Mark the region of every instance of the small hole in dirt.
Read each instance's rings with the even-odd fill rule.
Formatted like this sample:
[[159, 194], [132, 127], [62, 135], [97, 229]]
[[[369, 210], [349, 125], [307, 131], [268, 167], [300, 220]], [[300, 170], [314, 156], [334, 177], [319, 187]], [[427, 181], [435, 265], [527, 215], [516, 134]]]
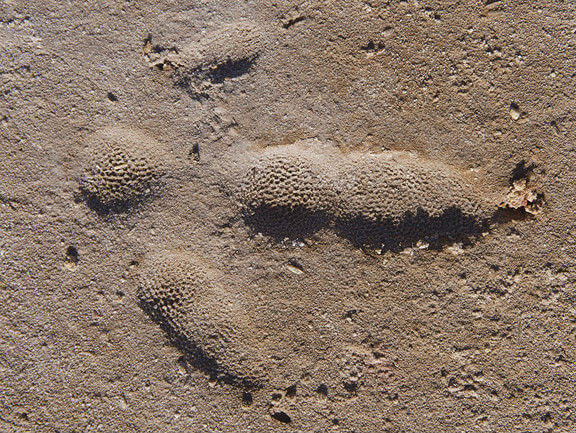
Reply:
[[296, 396], [297, 389], [296, 385], [289, 386], [291, 387], [286, 388], [286, 396], [290, 398], [292, 398]]
[[316, 392], [322, 395], [326, 396], [328, 393], [328, 389], [327, 385], [323, 384], [320, 384], [316, 390]]
[[196, 161], [199, 161], [200, 159], [200, 147], [198, 143], [194, 143], [196, 144], [193, 144], [192, 148], [189, 153], [189, 156]]
[[290, 416], [284, 412], [282, 411], [278, 411], [280, 412], [275, 412], [271, 414], [272, 418], [273, 418], [278, 421], [284, 423], [289, 423], [292, 421]]
[[107, 95], [108, 100], [111, 102], [116, 102], [118, 101], [118, 97], [113, 93], [112, 92], [108, 92]]
[[67, 262], [77, 264], [79, 260], [79, 255], [77, 249], [73, 246], [69, 246], [66, 251], [66, 260]]
[[355, 393], [358, 389], [358, 385], [356, 381], [345, 381], [343, 385], [346, 391], [351, 393]]
[[382, 42], [378, 42], [370, 41], [368, 43], [360, 47], [360, 51], [361, 50], [365, 52], [374, 53], [380, 51], [384, 49], [384, 46]]
[[243, 391], [241, 398], [243, 406], [251, 406], [253, 402], [253, 397], [251, 393], [247, 391]]
[[359, 311], [355, 309], [351, 309], [351, 310], [346, 311], [345, 316], [346, 319], [352, 319], [358, 312]]
[[273, 393], [271, 397], [271, 398], [273, 401], [277, 401], [281, 400], [282, 396], [282, 394], [280, 393]]

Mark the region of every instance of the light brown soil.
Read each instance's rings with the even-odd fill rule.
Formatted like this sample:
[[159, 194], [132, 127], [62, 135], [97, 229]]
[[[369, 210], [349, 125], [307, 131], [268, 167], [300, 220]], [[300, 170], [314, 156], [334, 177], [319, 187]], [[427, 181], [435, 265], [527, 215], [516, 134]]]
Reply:
[[[0, 432], [393, 432], [397, 433], [570, 432], [576, 431], [576, 303], [575, 139], [576, 4], [562, 1], [281, 1], [39, 1], [0, 1]], [[426, 236], [395, 249], [357, 243], [327, 225], [300, 236], [273, 237], [260, 233], [246, 219], [236, 193], [252, 157], [265, 147], [289, 145], [302, 139], [322, 153], [325, 146], [353, 155], [397, 151], [452, 168], [477, 183], [480, 199], [501, 208], [480, 233], [440, 240]], [[265, 369], [256, 381], [231, 380], [211, 363], [198, 363], [164, 323], [146, 313], [137, 295], [147, 261], [163, 253], [195, 256], [217, 275], [189, 313], [189, 338], [224, 367], [230, 362], [234, 374]], [[158, 158], [166, 161], [158, 187], [112, 209], [95, 208], [80, 189], [94, 137], [109, 129], [135, 131], [158, 143]], [[202, 331], [193, 312], [211, 310], [215, 319]], [[226, 334], [211, 347], [219, 317], [226, 316]], [[240, 307], [238, 326], [229, 325]]]

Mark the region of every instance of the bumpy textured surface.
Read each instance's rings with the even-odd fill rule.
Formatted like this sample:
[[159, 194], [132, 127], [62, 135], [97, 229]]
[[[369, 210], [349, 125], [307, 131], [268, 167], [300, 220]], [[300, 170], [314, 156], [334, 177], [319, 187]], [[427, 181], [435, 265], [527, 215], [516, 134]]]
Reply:
[[[327, 218], [332, 211], [334, 200], [334, 191], [329, 178], [322, 174], [322, 168], [316, 160], [297, 147], [286, 149], [269, 149], [262, 156], [249, 170], [241, 189], [241, 200], [249, 220], [260, 226], [268, 226], [272, 228], [301, 229], [311, 228], [316, 224]], [[301, 150], [303, 155], [298, 154]]]
[[167, 252], [148, 259], [140, 272], [139, 279], [138, 297], [143, 307], [169, 334], [173, 339], [192, 359], [197, 365], [211, 374], [232, 382], [255, 383], [261, 379], [262, 374], [256, 367], [252, 367], [258, 358], [255, 348], [244, 338], [250, 334], [250, 322], [243, 309], [239, 295], [218, 286], [215, 281], [216, 273], [211, 267], [196, 256], [185, 252]]
[[243, 190], [243, 200], [248, 208], [255, 209], [259, 207], [297, 209], [303, 209], [310, 212], [328, 211], [332, 207], [331, 199], [333, 195], [327, 184], [307, 159], [287, 155], [264, 157], [256, 167], [251, 168]]
[[483, 199], [481, 194], [461, 176], [457, 170], [439, 163], [428, 161], [403, 152], [386, 152], [379, 154], [353, 155], [346, 163], [337, 179], [338, 200], [337, 213], [338, 224], [346, 229], [351, 229], [364, 237], [373, 235], [378, 241], [381, 236], [405, 236], [409, 243], [419, 237], [433, 235], [444, 236], [472, 232], [478, 229], [494, 211]]
[[138, 294], [139, 299], [147, 305], [167, 322], [176, 330], [183, 332], [182, 319], [185, 315], [185, 311], [192, 303], [199, 288], [208, 286], [210, 282], [193, 257], [182, 254], [173, 253], [161, 258], [152, 258], [147, 261], [146, 265], [140, 274]]
[[[275, 149], [263, 157], [249, 170], [242, 192], [242, 201], [250, 217], [247, 221], [261, 227], [264, 217], [268, 218], [267, 226], [284, 230], [287, 234], [297, 228], [334, 224], [343, 235], [363, 243], [375, 243], [409, 244], [424, 237], [465, 234], [477, 231], [495, 210], [486, 203], [479, 192], [463, 178], [457, 169], [438, 163], [434, 163], [405, 152], [385, 152], [378, 154], [335, 154], [323, 160], [303, 147], [292, 145], [284, 149]], [[321, 214], [323, 219], [312, 219]], [[336, 170], [330, 170], [330, 165], [336, 166]]]
[[84, 171], [81, 181], [81, 190], [95, 203], [106, 208], [122, 205], [142, 197], [150, 193], [155, 183], [161, 175], [161, 164], [154, 154], [154, 150], [150, 148], [156, 146], [149, 137], [134, 131], [119, 129], [112, 129], [99, 132], [89, 139], [89, 158], [85, 165]]

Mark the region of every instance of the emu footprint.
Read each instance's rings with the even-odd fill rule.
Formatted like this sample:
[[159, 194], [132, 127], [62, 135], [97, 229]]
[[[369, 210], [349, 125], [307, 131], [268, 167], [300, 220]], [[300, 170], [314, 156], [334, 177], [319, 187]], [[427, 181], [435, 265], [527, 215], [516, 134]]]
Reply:
[[287, 387], [297, 382], [306, 370], [315, 366], [324, 372], [331, 370], [330, 376], [337, 375], [332, 365], [340, 349], [335, 349], [335, 335], [310, 336], [294, 335], [298, 322], [274, 335], [267, 329], [261, 329], [246, 306], [243, 293], [234, 288], [230, 281], [211, 265], [194, 253], [186, 251], [161, 251], [145, 259], [140, 268], [137, 280], [137, 296], [140, 306], [168, 335], [173, 344], [183, 353], [190, 364], [221, 381], [247, 388]]
[[352, 154], [342, 162], [340, 172], [334, 182], [338, 200], [336, 204], [335, 225], [341, 234], [359, 243], [372, 244], [381, 243], [388, 247], [409, 245], [424, 239], [464, 236], [478, 233], [496, 211], [496, 207], [489, 204], [477, 187], [465, 179], [457, 169], [440, 163], [427, 160], [405, 152], [386, 152], [378, 154]]

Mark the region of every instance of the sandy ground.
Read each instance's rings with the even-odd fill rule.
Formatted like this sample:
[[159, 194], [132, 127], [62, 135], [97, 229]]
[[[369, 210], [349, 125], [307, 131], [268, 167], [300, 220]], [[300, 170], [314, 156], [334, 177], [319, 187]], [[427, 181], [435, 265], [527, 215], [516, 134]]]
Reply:
[[[576, 5], [567, 1], [273, 1], [3, 1], [0, 5], [0, 432], [467, 432], [572, 432], [576, 430], [575, 364], [576, 192], [575, 114]], [[319, 149], [327, 145], [342, 155], [399, 151], [451, 167], [476, 182], [479, 199], [497, 203], [513, 186], [526, 183], [538, 194], [539, 211], [501, 209], [479, 234], [434, 246], [425, 239], [400, 249], [365, 248], [327, 226], [307, 235], [278, 239], [259, 233], [243, 217], [235, 187], [263, 147], [289, 145], [302, 139]], [[175, 250], [194, 258], [205, 274], [191, 285], [202, 294], [182, 315], [191, 341], [239, 377], [258, 370], [264, 377], [257, 385], [226, 379], [208, 365], [198, 365], [159, 319], [143, 309], [137, 293], [154, 257], [169, 257]], [[113, 127], [122, 141], [141, 133], [162, 162], [162, 178], [152, 195], [141, 195], [122, 208], [103, 210], [89, 201], [81, 185], [97, 153], [94, 145]], [[227, 332], [212, 346], [204, 342], [217, 328], [221, 316]]]

